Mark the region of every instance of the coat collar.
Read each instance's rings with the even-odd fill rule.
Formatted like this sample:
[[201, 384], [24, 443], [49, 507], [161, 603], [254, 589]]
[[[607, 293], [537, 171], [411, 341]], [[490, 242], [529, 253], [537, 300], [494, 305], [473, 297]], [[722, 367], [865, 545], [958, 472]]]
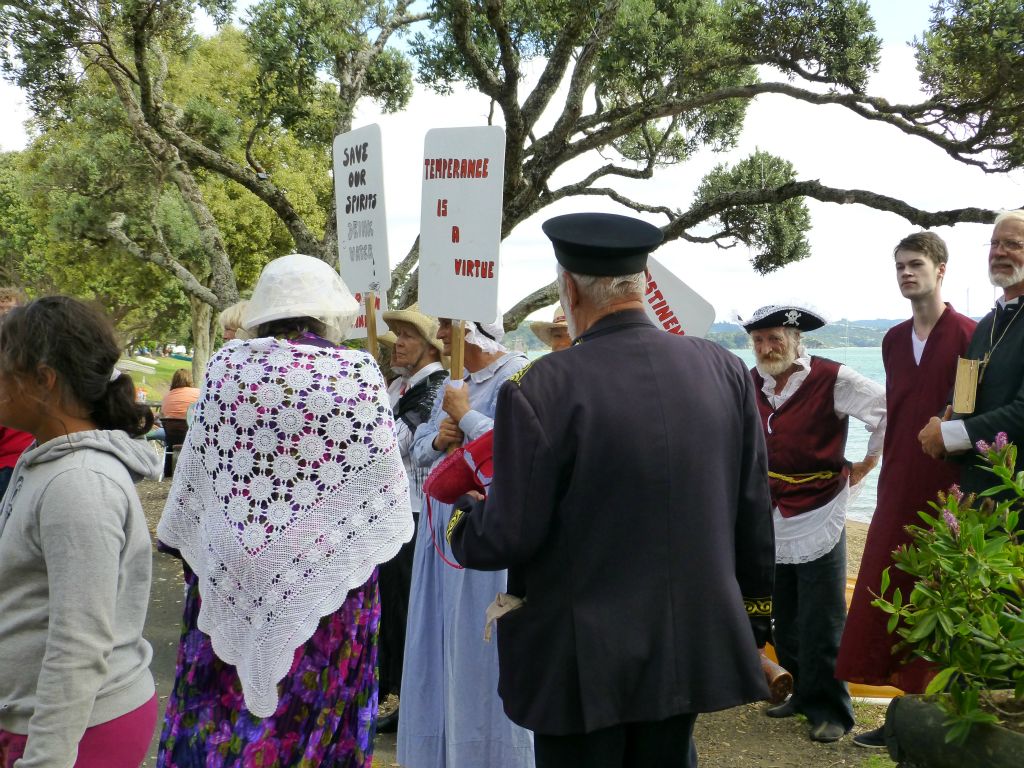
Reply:
[[632, 327], [643, 326], [655, 328], [642, 309], [630, 309], [619, 311], [605, 316], [596, 321], [590, 328], [574, 340], [574, 344], [579, 344], [585, 341]]

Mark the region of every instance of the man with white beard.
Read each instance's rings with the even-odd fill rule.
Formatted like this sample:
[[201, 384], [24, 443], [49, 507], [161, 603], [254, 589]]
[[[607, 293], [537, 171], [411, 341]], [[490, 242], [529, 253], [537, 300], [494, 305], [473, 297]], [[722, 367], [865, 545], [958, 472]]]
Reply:
[[[768, 449], [769, 481], [772, 494], [776, 547], [776, 571], [773, 597], [774, 643], [781, 664], [794, 675], [794, 692], [788, 700], [765, 711], [770, 717], [807, 716], [812, 741], [835, 742], [852, 728], [854, 721], [847, 685], [834, 677], [836, 657], [845, 622], [846, 551], [845, 520], [850, 491], [877, 463], [883, 447], [886, 420], [884, 387], [834, 361], [806, 354], [800, 333], [823, 327], [825, 320], [804, 307], [770, 305], [757, 310], [743, 326], [749, 332], [757, 362], [751, 372]], [[850, 415], [863, 422], [871, 434], [863, 461], [852, 463], [844, 458]]]
[[978, 441], [992, 442], [998, 433], [1005, 432], [1009, 441], [1021, 446], [1024, 442], [1024, 320], [1018, 321], [1021, 297], [1024, 293], [1024, 210], [1005, 211], [997, 217], [989, 246], [989, 276], [992, 284], [1003, 289], [1003, 296], [998, 299], [996, 307], [979, 322], [966, 353], [966, 358], [982, 361], [973, 413], [955, 413], [949, 405], [943, 418], [933, 417], [919, 435], [923, 450], [934, 458], [955, 457], [964, 462], [961, 475], [961, 487], [964, 492], [980, 492], [994, 484], [993, 475], [977, 465]]

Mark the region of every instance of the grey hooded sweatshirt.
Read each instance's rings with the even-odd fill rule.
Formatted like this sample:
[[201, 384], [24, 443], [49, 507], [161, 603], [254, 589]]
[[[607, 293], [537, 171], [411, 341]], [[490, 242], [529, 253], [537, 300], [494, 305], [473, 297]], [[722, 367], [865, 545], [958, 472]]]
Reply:
[[152, 448], [120, 431], [92, 430], [58, 438], [30, 448], [19, 459], [0, 509], [0, 729], [28, 735], [26, 751], [17, 768], [70, 768], [76, 760], [78, 744], [86, 728], [112, 720], [145, 704], [155, 693], [149, 666], [153, 650], [142, 634], [149, 599], [152, 559], [149, 532], [134, 484], [139, 478], [159, 476], [159, 460]]

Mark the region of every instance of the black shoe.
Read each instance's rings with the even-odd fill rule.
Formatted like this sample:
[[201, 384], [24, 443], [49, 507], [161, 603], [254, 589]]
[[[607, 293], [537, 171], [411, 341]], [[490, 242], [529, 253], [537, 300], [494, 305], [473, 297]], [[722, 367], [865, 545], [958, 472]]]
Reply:
[[818, 724], [812, 728], [810, 735], [810, 740], [822, 743], [830, 743], [835, 742], [842, 738], [847, 732], [845, 728], [839, 724], [826, 721]]
[[885, 740], [883, 726], [875, 729], [855, 735], [852, 740], [854, 744], [860, 747], [875, 749], [883, 749], [887, 746]]
[[797, 714], [796, 706], [792, 695], [786, 702], [770, 707], [765, 710], [765, 715], [774, 718], [784, 718], [791, 717]]
[[398, 726], [400, 707], [399, 697], [394, 694], [389, 694], [381, 704], [378, 711], [377, 732], [382, 733], [387, 733], [396, 731]]

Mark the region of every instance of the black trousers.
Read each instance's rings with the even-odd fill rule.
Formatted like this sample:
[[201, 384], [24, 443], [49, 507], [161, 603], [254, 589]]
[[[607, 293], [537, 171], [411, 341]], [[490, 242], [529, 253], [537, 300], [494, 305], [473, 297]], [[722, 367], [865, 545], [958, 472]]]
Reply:
[[793, 701], [797, 711], [805, 715], [812, 727], [824, 722], [835, 723], [848, 730], [854, 725], [852, 706], [846, 683], [835, 679], [835, 665], [846, 616], [845, 594], [846, 582], [846, 536], [845, 530], [833, 550], [814, 561], [801, 564], [776, 564], [773, 601], [774, 631], [773, 635], [780, 664], [793, 674], [794, 682]]
[[391, 560], [381, 565], [378, 570], [378, 585], [381, 610], [378, 634], [378, 658], [379, 694], [381, 702], [390, 693], [398, 694], [401, 687], [408, 608], [416, 535], [401, 547], [397, 555]]
[[554, 736], [534, 733], [536, 768], [649, 768], [697, 768], [697, 753], [692, 737], [696, 714], [683, 714], [661, 721], [631, 723], [613, 726], [589, 733]]

